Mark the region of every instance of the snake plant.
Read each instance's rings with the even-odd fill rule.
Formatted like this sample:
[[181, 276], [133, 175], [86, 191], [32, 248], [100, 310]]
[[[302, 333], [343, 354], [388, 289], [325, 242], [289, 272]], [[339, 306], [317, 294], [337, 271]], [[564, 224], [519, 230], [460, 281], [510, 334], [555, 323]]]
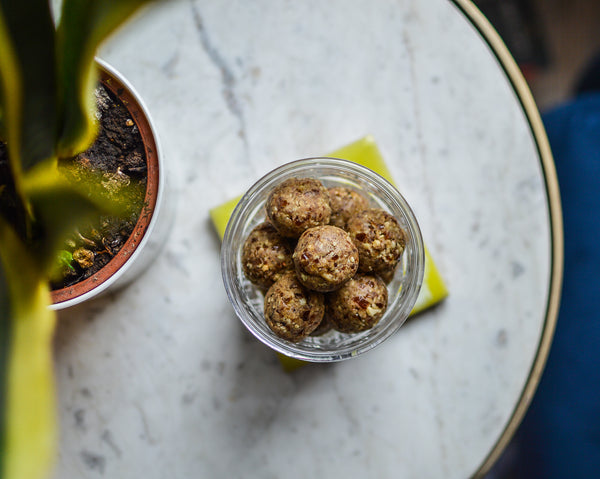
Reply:
[[56, 318], [48, 306], [50, 301], [48, 278], [61, 243], [68, 232], [86, 216], [99, 213], [100, 201], [64, 179], [57, 169], [58, 160], [83, 152], [93, 141], [97, 133], [93, 90], [98, 82], [94, 56], [99, 44], [130, 15], [149, 0], [62, 0], [57, 22], [53, 18], [48, 0], [0, 0], [0, 138], [6, 145], [8, 157], [0, 162], [0, 479], [37, 479], [49, 476], [56, 453], [56, 419], [51, 344]]

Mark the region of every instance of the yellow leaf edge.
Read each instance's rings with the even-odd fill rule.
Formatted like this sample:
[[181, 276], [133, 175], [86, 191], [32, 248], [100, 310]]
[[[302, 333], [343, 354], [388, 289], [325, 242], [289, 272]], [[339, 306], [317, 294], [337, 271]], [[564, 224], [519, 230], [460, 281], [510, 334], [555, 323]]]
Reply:
[[14, 232], [4, 222], [0, 220], [0, 257], [8, 278], [20, 277], [21, 281], [12, 281], [8, 285], [12, 306], [12, 310], [6, 381], [6, 398], [4, 414], [3, 469], [0, 476], [7, 479], [40, 479], [47, 476], [54, 464], [56, 454], [57, 428], [52, 350], [52, 340], [56, 323], [55, 313], [47, 307], [50, 302], [50, 293], [46, 282], [39, 274], [27, 252]]

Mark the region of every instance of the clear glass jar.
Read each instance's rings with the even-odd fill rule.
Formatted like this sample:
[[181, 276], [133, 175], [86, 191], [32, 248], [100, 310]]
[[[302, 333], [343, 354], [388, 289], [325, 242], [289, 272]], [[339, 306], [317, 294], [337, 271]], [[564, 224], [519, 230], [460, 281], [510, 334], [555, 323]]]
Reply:
[[[407, 318], [415, 303], [422, 283], [424, 270], [424, 249], [420, 229], [410, 206], [393, 185], [370, 169], [346, 160], [320, 157], [300, 160], [286, 164], [270, 172], [254, 184], [242, 198], [234, 210], [226, 228], [221, 251], [221, 264], [223, 279], [227, 293], [237, 315], [250, 332], [266, 345], [287, 356], [311, 362], [327, 362], [344, 360], [365, 352], [380, 344], [400, 328]], [[266, 218], [264, 207], [267, 197], [275, 186], [287, 179], [292, 177], [300, 178], [309, 177], [319, 179], [326, 187], [345, 186], [356, 190], [368, 198], [373, 207], [381, 208], [393, 215], [408, 234], [408, 241], [394, 277], [388, 285], [388, 307], [384, 315], [372, 329], [360, 333], [348, 334], [332, 330], [320, 336], [310, 336], [296, 343], [278, 337], [268, 326], [263, 315], [264, 297], [262, 292], [244, 277], [241, 260], [243, 244], [252, 229]]]

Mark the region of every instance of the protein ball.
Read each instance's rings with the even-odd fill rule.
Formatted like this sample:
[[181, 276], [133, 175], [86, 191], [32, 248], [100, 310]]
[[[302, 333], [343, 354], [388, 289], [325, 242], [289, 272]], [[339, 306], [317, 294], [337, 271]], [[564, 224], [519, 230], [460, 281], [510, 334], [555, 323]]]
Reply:
[[287, 271], [293, 270], [292, 249], [285, 238], [283, 238], [273, 226], [267, 222], [263, 222], [254, 228], [247, 237], [242, 249], [242, 256], [241, 260], [244, 273], [248, 280], [259, 287], [268, 288]]
[[338, 331], [346, 333], [356, 333], [370, 329], [381, 319], [387, 307], [388, 293], [386, 285], [378, 276], [357, 274], [356, 276], [343, 285], [340, 289], [327, 295], [326, 315]]
[[396, 267], [406, 245], [407, 235], [395, 218], [384, 210], [372, 208], [356, 214], [349, 219], [347, 225], [347, 230], [358, 250], [360, 259], [358, 271], [366, 273], [384, 271], [388, 271]]
[[298, 342], [313, 332], [320, 324], [324, 316], [324, 296], [320, 293], [309, 290], [303, 287], [292, 272], [284, 275], [270, 287], [265, 296], [264, 307], [264, 315], [268, 326], [277, 336], [294, 342]]
[[308, 229], [300, 237], [293, 254], [293, 260], [299, 281], [309, 289], [321, 292], [329, 292], [338, 288], [355, 274], [359, 265], [359, 257], [358, 250], [347, 232], [335, 226], [326, 225]]
[[367, 199], [355, 190], [345, 187], [333, 187], [328, 189], [330, 200], [331, 211], [332, 210], [329, 224], [340, 228], [345, 229], [348, 219], [355, 214], [369, 208], [369, 203]]
[[291, 178], [284, 181], [273, 189], [266, 202], [266, 211], [270, 220], [275, 227], [284, 237], [297, 238], [308, 228], [329, 224], [331, 209], [327, 190], [320, 181], [310, 178]]

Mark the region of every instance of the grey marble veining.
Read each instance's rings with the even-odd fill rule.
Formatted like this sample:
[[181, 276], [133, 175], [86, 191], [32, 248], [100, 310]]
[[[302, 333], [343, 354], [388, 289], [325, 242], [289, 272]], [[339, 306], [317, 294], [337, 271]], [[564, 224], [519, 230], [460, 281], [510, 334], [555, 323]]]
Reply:
[[[55, 353], [61, 435], [56, 477], [239, 478], [354, 477], [465, 478], [474, 472], [496, 442], [516, 406], [534, 358], [544, 321], [550, 258], [548, 211], [541, 168], [526, 119], [505, 76], [487, 46], [451, 3], [443, 0], [220, 1], [171, 0], [149, 8], [112, 38], [99, 55], [124, 74], [144, 98], [158, 129], [179, 200], [169, 242], [148, 272], [124, 290], [60, 314]], [[208, 209], [242, 192], [270, 169], [293, 159], [325, 153], [368, 134], [373, 134], [401, 190], [416, 212], [427, 244], [450, 288], [450, 297], [440, 306], [409, 322], [384, 345], [358, 359], [331, 365], [310, 365], [291, 374], [282, 371], [274, 354], [243, 330], [227, 300], [220, 278], [219, 242], [209, 223]]]

